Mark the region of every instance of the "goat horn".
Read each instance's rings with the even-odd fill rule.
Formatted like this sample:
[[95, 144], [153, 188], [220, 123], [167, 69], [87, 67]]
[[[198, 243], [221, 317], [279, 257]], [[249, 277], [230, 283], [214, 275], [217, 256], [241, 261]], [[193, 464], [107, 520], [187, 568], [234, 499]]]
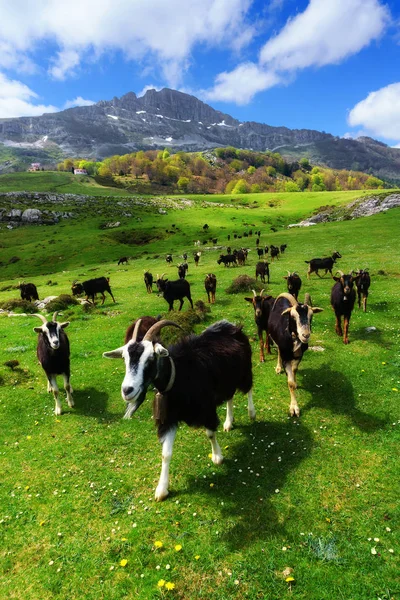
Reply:
[[307, 292], [306, 294], [305, 292], [304, 304], [306, 304], [311, 307], [312, 307], [312, 303], [310, 294]]
[[289, 278], [291, 275], [291, 273], [288, 269], [287, 271]]
[[259, 296], [260, 294], [261, 298], [263, 293], [265, 289], [266, 288], [263, 288], [260, 292]]
[[342, 278], [344, 275], [343, 271], [339, 270], [337, 270], [337, 274], [338, 272]]
[[58, 311], [54, 312], [52, 319], [53, 322], [56, 322], [57, 314], [58, 316]]
[[255, 290], [253, 289], [252, 288], [253, 296], [256, 297], [257, 295], [257, 294]]
[[36, 313], [32, 313], [32, 316], [35, 316], [39, 318], [43, 323], [44, 324], [48, 323], [47, 322], [47, 320], [43, 315]]
[[166, 320], [161, 320], [153, 325], [147, 332], [144, 337], [142, 341], [152, 341], [155, 336], [163, 327], [170, 326], [176, 327], [182, 330], [183, 330], [181, 326], [176, 323], [172, 321]]
[[288, 293], [282, 293], [276, 298], [276, 302], [279, 298], [286, 298], [290, 303], [293, 307], [296, 307], [298, 305], [298, 301], [292, 295]]
[[135, 324], [134, 331], [133, 329], [131, 340], [132, 341], [136, 342], [137, 337], [140, 325], [141, 325], [142, 319], [138, 319], [136, 323]]

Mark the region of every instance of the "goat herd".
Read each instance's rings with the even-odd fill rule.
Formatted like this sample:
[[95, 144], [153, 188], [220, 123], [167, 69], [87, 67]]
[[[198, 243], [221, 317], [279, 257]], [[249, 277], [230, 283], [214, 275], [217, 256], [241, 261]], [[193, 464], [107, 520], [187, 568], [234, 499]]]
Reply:
[[[156, 390], [153, 412], [162, 448], [162, 469], [155, 495], [156, 500], [162, 500], [168, 496], [169, 470], [174, 440], [179, 422], [185, 422], [190, 426], [205, 427], [212, 449], [212, 461], [219, 465], [224, 459], [215, 435], [218, 425], [217, 407], [226, 402], [227, 408], [224, 430], [229, 432], [233, 423], [233, 397], [237, 389], [248, 395], [248, 412], [251, 419], [256, 418], [252, 397], [252, 382], [251, 346], [242, 328], [223, 320], [213, 324], [200, 334], [184, 337], [177, 343], [166, 348], [161, 343], [160, 332], [163, 327], [181, 327], [173, 321], [146, 316], [138, 319], [127, 328], [123, 346], [102, 355], [107, 358], [124, 358], [126, 370], [121, 387], [122, 397], [126, 404], [125, 418], [130, 418], [144, 401], [148, 388], [153, 385]], [[261, 362], [265, 361], [264, 350], [271, 354], [270, 344], [275, 344], [278, 352], [277, 373], [286, 372], [290, 396], [290, 415], [299, 417], [300, 411], [296, 398], [296, 373], [310, 339], [312, 317], [323, 309], [312, 306], [310, 295], [306, 294], [304, 303], [297, 301], [302, 282], [299, 275], [288, 271], [286, 278], [288, 291], [274, 297], [252, 290], [254, 296], [244, 298], [253, 305], [259, 340]], [[56, 416], [62, 413], [56, 376], [63, 375], [68, 405], [74, 406], [70, 381], [70, 359], [69, 342], [65, 330], [69, 322], [59, 323], [55, 312], [50, 321], [40, 314], [35, 314], [42, 322], [42, 326], [33, 328], [38, 334], [37, 356], [47, 376], [48, 390], [54, 393]], [[333, 276], [332, 269], [340, 254], [335, 251], [330, 258], [308, 260], [308, 276], [321, 270], [330, 273], [335, 281], [331, 293], [331, 302], [336, 318], [336, 331], [347, 345], [350, 316], [356, 300], [355, 282], [358, 293], [358, 304], [365, 312], [370, 278], [366, 270]], [[179, 279], [172, 281], [157, 275], [156, 285], [172, 311], [174, 300], [180, 300], [180, 311], [185, 297], [193, 308], [189, 283], [185, 278], [188, 269], [186, 253], [183, 263], [178, 266]], [[79, 283], [73, 282], [72, 291], [75, 295], [83, 293], [93, 302], [97, 293], [102, 294], [102, 304], [107, 290], [115, 303], [108, 278], [102, 277]], [[244, 264], [248, 253], [243, 249], [237, 252], [222, 255], [217, 262], [226, 266], [237, 263]], [[213, 273], [209, 273], [204, 281], [209, 303], [214, 303], [217, 280]], [[20, 284], [21, 296], [29, 300], [37, 298], [37, 290], [33, 284]], [[269, 279], [268, 262], [263, 261], [256, 264], [256, 278]], [[153, 276], [146, 270], [144, 277], [147, 292], [152, 292]], [[196, 252], [195, 265], [199, 263], [201, 252]], [[167, 262], [172, 263], [172, 255], [167, 255]]]

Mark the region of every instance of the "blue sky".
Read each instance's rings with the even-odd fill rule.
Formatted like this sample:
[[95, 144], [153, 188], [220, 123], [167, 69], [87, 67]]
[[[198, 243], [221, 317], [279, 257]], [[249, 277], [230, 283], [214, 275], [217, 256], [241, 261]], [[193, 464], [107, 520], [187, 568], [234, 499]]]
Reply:
[[70, 0], [67, 4], [56, 0], [0, 0], [0, 118], [35, 115], [108, 99], [132, 91], [141, 94], [150, 87], [169, 87], [193, 94], [212, 106], [241, 120], [254, 120], [272, 125], [322, 130], [340, 136], [370, 135], [393, 146], [400, 146], [400, 2], [375, 0], [112, 0]]

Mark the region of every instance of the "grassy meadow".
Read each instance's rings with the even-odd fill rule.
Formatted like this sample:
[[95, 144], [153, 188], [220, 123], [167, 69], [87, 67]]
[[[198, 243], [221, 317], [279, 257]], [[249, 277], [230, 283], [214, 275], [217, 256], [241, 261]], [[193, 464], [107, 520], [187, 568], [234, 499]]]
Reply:
[[[118, 218], [122, 225], [112, 230], [101, 226], [122, 212], [99, 198], [97, 207], [56, 225], [0, 229], [0, 303], [19, 297], [18, 280], [35, 282], [40, 297], [69, 293], [72, 281], [108, 275], [116, 303], [107, 294], [105, 303], [87, 311], [78, 305], [62, 311], [62, 320], [68, 320], [75, 408], [69, 409], [61, 386], [64, 415], [54, 416], [54, 398], [46, 392], [45, 376], [35, 356], [38, 318], [0, 316], [0, 466], [0, 598], [39, 600], [105, 600], [174, 598], [189, 600], [268, 599], [387, 600], [400, 598], [399, 489], [400, 388], [399, 321], [400, 250], [398, 240], [400, 208], [359, 220], [326, 223], [307, 228], [287, 229], [287, 225], [310, 215], [320, 206], [345, 204], [363, 193], [257, 194], [238, 200], [224, 197], [191, 197], [192, 203], [160, 213], [158, 204], [132, 205], [131, 216]], [[226, 460], [218, 467], [210, 461], [211, 448], [204, 431], [181, 426], [176, 438], [170, 476], [170, 496], [160, 504], [153, 500], [161, 466], [161, 451], [152, 420], [152, 391], [131, 420], [122, 420], [124, 405], [119, 392], [125, 368], [122, 361], [102, 359], [102, 353], [122, 345], [126, 326], [139, 315], [166, 315], [167, 303], [155, 293], [146, 295], [142, 274], [145, 269], [177, 279], [176, 265], [185, 251], [189, 253], [189, 274], [193, 300], [207, 302], [203, 279], [209, 271], [218, 275], [216, 302], [194, 328], [198, 334], [208, 325], [223, 318], [242, 325], [252, 341], [256, 422], [249, 422], [246, 397], [235, 396], [235, 427], [227, 434], [220, 425], [217, 437]], [[275, 296], [285, 290], [284, 274], [297, 269], [303, 280], [302, 296], [309, 291], [314, 305], [325, 309], [314, 317], [310, 348], [299, 367], [297, 396], [302, 415], [297, 419], [288, 417], [289, 393], [285, 375], [275, 375], [276, 350], [260, 364], [253, 307], [243, 299], [248, 293], [226, 294], [225, 290], [239, 274], [255, 275], [255, 237], [231, 239], [250, 229], [261, 230], [261, 244], [288, 244], [285, 255], [270, 265], [271, 282], [266, 291]], [[336, 265], [344, 271], [369, 267], [372, 278], [367, 314], [355, 308], [350, 325], [350, 344], [346, 347], [334, 332], [334, 316], [329, 304], [331, 278], [306, 280], [306, 260], [337, 250], [343, 255]], [[219, 246], [226, 246], [229, 233], [232, 247], [245, 245], [251, 248], [246, 267], [226, 268], [216, 263], [221, 250], [208, 241], [217, 237]], [[168, 317], [195, 322], [186, 300], [182, 316], [171, 312]], [[194, 240], [202, 240], [200, 266], [193, 265]], [[129, 265], [117, 266], [119, 256], [130, 255]], [[173, 253], [174, 265], [167, 266], [164, 254]]]

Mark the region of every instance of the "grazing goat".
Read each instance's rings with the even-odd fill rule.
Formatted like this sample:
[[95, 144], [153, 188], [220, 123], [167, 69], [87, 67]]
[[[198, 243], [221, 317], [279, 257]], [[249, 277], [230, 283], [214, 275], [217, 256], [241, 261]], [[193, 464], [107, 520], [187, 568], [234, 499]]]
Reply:
[[[331, 305], [334, 310], [336, 319], [335, 328], [337, 335], [342, 336], [344, 344], [349, 344], [348, 334], [351, 315], [356, 299], [356, 293], [354, 289], [354, 282], [357, 282], [360, 276], [353, 277], [351, 273], [346, 275], [341, 271], [337, 271], [340, 273], [340, 277], [333, 277], [336, 283], [333, 286], [331, 292]], [[344, 330], [343, 332], [341, 321], [343, 315], [343, 320]]]
[[84, 281], [82, 284], [74, 283], [72, 287], [73, 294], [76, 295], [76, 291], [81, 284], [83, 290], [86, 295], [86, 300], [88, 301], [90, 296], [93, 305], [94, 303], [95, 294], [100, 293], [102, 296], [102, 305], [104, 304], [106, 291], [110, 294], [114, 302], [116, 302], [110, 287], [109, 278], [104, 277], [100, 277]]
[[31, 302], [33, 300], [39, 300], [39, 298], [36, 286], [32, 283], [20, 283], [18, 287], [19, 287], [20, 291], [21, 299], [24, 300]]
[[286, 271], [288, 272], [288, 276], [284, 276], [284, 280], [285, 278], [287, 280], [287, 284], [288, 292], [296, 298], [296, 300], [298, 299], [298, 295], [301, 288], [302, 283], [301, 279], [297, 273], [296, 272], [290, 273], [290, 271]]
[[270, 282], [269, 263], [265, 261], [261, 261], [256, 263], [256, 268], [255, 272], [256, 278], [257, 281], [259, 275], [262, 282], [263, 283], [265, 283], [265, 278], [267, 275], [267, 279], [268, 285]]
[[237, 264], [237, 258], [235, 254], [222, 255], [221, 253], [219, 260], [218, 258], [217, 263], [219, 264], [223, 263], [225, 267], [229, 266], [228, 267], [232, 264]]
[[154, 342], [155, 335], [165, 326], [180, 327], [172, 321], [163, 320], [153, 326], [146, 334], [142, 342], [138, 343], [134, 332], [131, 341], [124, 346], [102, 355], [107, 358], [125, 358], [126, 372], [121, 388], [122, 399], [127, 403], [125, 418], [130, 418], [144, 401], [148, 387], [152, 385], [157, 389], [153, 412], [158, 431], [158, 436], [162, 446], [162, 466], [160, 478], [155, 493], [156, 502], [168, 497], [169, 477], [169, 468], [172, 455], [174, 441], [179, 423], [184, 422], [190, 426], [205, 427], [212, 449], [212, 460], [214, 464], [221, 464], [223, 460], [221, 449], [216, 439], [216, 432], [219, 422], [216, 408], [226, 402], [227, 412], [223, 430], [229, 431], [233, 424], [233, 396], [237, 389], [248, 394], [248, 411], [250, 418], [255, 419], [255, 412], [252, 398], [252, 379], [251, 348], [247, 337], [240, 328], [226, 321], [220, 321], [210, 326], [201, 334], [186, 337], [176, 344], [165, 348], [159, 343]]
[[297, 387], [296, 378], [296, 374], [304, 353], [308, 348], [308, 344], [311, 332], [311, 323], [313, 314], [321, 312], [323, 309], [316, 307], [312, 307], [307, 303], [301, 304], [290, 294], [286, 293], [282, 293], [276, 299], [271, 310], [268, 324], [269, 332], [271, 338], [278, 348], [278, 362], [275, 370], [278, 374], [282, 372], [282, 368], [286, 371], [291, 401], [290, 404], [290, 416], [300, 416], [300, 410], [296, 398], [295, 391]]
[[358, 303], [358, 307], [361, 308], [361, 303], [362, 301], [363, 311], [366, 312], [367, 304], [367, 300], [371, 281], [370, 276], [367, 270], [362, 270], [362, 269], [357, 272], [356, 287], [357, 287]]
[[144, 282], [146, 287], [147, 293], [152, 293], [153, 277], [152, 273], [148, 271], [145, 271], [144, 274]]
[[210, 273], [206, 275], [205, 281], [204, 283], [208, 298], [208, 303], [215, 303], [215, 297], [217, 281], [215, 274]]
[[55, 414], [58, 415], [62, 414], [62, 410], [56, 378], [57, 375], [63, 375], [64, 383], [69, 407], [74, 407], [74, 402], [72, 396], [73, 391], [70, 382], [70, 350], [68, 338], [64, 330], [69, 324], [69, 322], [57, 323], [57, 312], [55, 312], [51, 321], [49, 321], [42, 315], [37, 313], [33, 315], [42, 320], [42, 327], [34, 327], [34, 331], [38, 333], [37, 356], [48, 380], [47, 391], [52, 392], [55, 400]]
[[309, 264], [307, 274], [307, 278], [310, 279], [310, 274], [315, 272], [318, 277], [321, 277], [317, 271], [324, 269], [326, 275], [328, 270], [332, 276], [332, 269], [334, 264], [337, 259], [342, 257], [339, 252], [335, 251], [331, 257], [327, 257], [322, 259], [318, 258], [312, 259], [309, 261], [304, 261]]
[[169, 311], [173, 310], [173, 303], [176, 299], [180, 301], [179, 311], [181, 311], [185, 297], [188, 299], [193, 310], [193, 304], [190, 291], [190, 285], [188, 281], [184, 279], [179, 279], [175, 281], [171, 281], [163, 278], [164, 274], [159, 277], [157, 276], [156, 284], [159, 291], [163, 296], [169, 305]]
[[74, 281], [71, 287], [73, 297], [74, 296], [78, 296], [84, 293], [84, 289], [82, 284], [75, 281]]
[[[260, 294], [257, 294], [255, 290], [253, 290], [253, 298], [247, 297], [244, 298], [246, 301], [252, 303], [255, 314], [255, 324], [256, 322], [260, 348], [260, 362], [265, 362], [264, 348], [266, 348], [268, 354], [271, 354], [268, 327], [268, 320], [273, 303], [276, 299], [271, 296], [263, 296], [264, 290], [261, 290]], [[266, 341], [263, 340], [263, 332], [266, 331]]]
[[[142, 341], [145, 335], [150, 328], [162, 318], [159, 316], [155, 318], [151, 316], [142, 316], [129, 325], [126, 331], [125, 335], [124, 344], [127, 344], [131, 339], [137, 323], [140, 321], [138, 329], [136, 333], [136, 341], [138, 342]], [[156, 341], [160, 342], [161, 341], [158, 337]]]
[[128, 257], [124, 256], [125, 257], [121, 257], [118, 261], [118, 265], [125, 263], [128, 264]]

